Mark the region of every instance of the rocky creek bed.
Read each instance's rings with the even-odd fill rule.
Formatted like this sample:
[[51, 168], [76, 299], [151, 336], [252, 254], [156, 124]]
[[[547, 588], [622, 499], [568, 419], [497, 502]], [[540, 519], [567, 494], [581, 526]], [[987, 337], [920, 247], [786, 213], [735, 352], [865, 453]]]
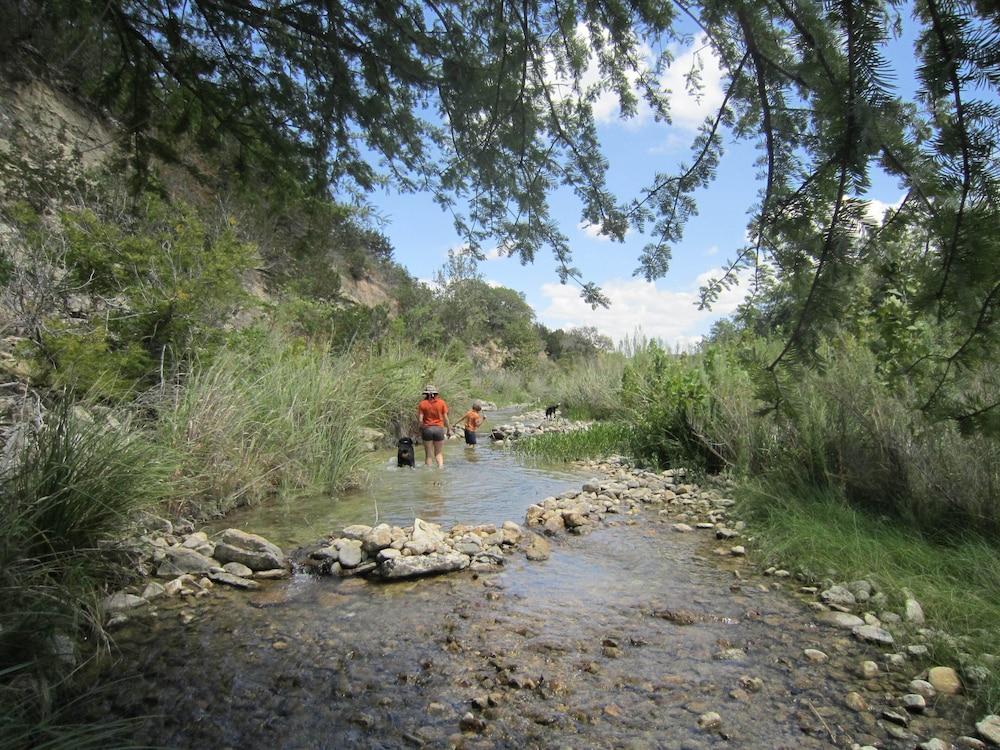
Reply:
[[[173, 596], [165, 591], [129, 614], [110, 608], [121, 619], [116, 679], [89, 708], [95, 717], [145, 717], [136, 740], [165, 747], [513, 747], [822, 747], [975, 748], [998, 742], [996, 717], [975, 716], [954, 669], [928, 662], [919, 604], [910, 599], [899, 613], [888, 611], [886, 597], [868, 582], [801, 581], [779, 568], [754, 576], [741, 543], [741, 524], [728, 516], [733, 503], [721, 491], [688, 484], [683, 472], [649, 473], [613, 462], [586, 466], [596, 479], [530, 506], [522, 523], [449, 527], [415, 521], [412, 527], [351, 527], [293, 553], [301, 571], [287, 580], [266, 580], [289, 569], [264, 558], [243, 569], [211, 565], [205, 576], [183, 572]], [[210, 552], [233, 558], [232, 548], [253, 550], [267, 543], [227, 532]], [[159, 565], [172, 576], [178, 553], [163, 552]], [[446, 559], [454, 574], [418, 577]], [[221, 572], [251, 582], [251, 591], [239, 591]], [[190, 534], [175, 547], [212, 543]], [[391, 572], [405, 563], [411, 572], [399, 581]]]

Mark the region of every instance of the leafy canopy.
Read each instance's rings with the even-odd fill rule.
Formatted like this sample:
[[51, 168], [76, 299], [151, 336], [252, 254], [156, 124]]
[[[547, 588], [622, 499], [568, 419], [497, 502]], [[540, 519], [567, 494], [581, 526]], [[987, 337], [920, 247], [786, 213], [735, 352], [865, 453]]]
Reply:
[[[34, 51], [119, 115], [133, 138], [138, 167], [148, 155], [177, 156], [178, 143], [228, 144], [237, 165], [274, 165], [309, 180], [317, 192], [370, 189], [387, 179], [403, 189], [432, 191], [455, 218], [474, 255], [488, 237], [504, 252], [529, 263], [543, 246], [553, 249], [561, 281], [579, 280], [590, 303], [606, 302], [597, 287], [578, 278], [568, 243], [551, 216], [547, 195], [565, 185], [580, 197], [582, 218], [619, 240], [630, 226], [651, 233], [636, 273], [652, 279], [663, 275], [696, 205], [693, 194], [713, 180], [727, 137], [758, 143], [760, 191], [744, 246], [735, 249], [724, 273], [704, 288], [704, 305], [749, 272], [757, 302], [782, 313], [779, 328], [785, 343], [767, 368], [812, 358], [823, 330], [838, 319], [857, 280], [903, 228], [909, 232], [908, 254], [917, 256], [906, 304], [949, 332], [923, 361], [935, 372], [927, 407], [939, 406], [955, 373], [994, 357], [1000, 285], [997, 140], [1000, 20], [983, 1], [916, 0], [909, 6], [883, 0], [707, 0], [692, 4], [659, 0], [488, 0], [318, 2], [307, 0], [30, 0], [5, 5], [0, 48], [26, 59]], [[633, 197], [612, 196], [605, 181], [607, 162], [600, 151], [592, 103], [601, 92], [614, 91], [627, 118], [644, 99], [658, 118], [669, 119], [669, 94], [659, 83], [669, 46], [691, 27], [700, 27], [725, 71], [723, 104], [701, 127], [686, 163], [661, 171]], [[916, 29], [917, 95], [910, 101], [899, 94], [885, 46], [905, 21]], [[898, 179], [907, 193], [902, 205], [878, 226], [866, 219], [864, 197], [876, 168]]]

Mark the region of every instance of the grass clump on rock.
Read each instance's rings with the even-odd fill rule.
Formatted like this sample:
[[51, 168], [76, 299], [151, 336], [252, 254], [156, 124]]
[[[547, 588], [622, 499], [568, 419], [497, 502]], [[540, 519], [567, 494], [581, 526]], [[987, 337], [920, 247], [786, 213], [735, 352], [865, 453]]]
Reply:
[[[793, 490], [789, 485], [757, 482], [744, 485], [738, 509], [756, 531], [756, 543], [766, 559], [793, 569], [816, 571], [819, 576], [835, 570], [839, 580], [870, 579], [890, 595], [890, 609], [901, 610], [905, 590], [919, 602], [927, 619], [924, 626], [936, 632], [926, 640], [932, 656], [938, 664], [953, 664], [960, 670], [965, 688], [991, 713], [1000, 712], [1000, 665], [996, 660], [1000, 634], [1000, 549], [977, 534], [936, 538], [895, 518], [875, 516], [849, 505], [835, 489], [811, 489], [803, 485]], [[908, 625], [915, 632], [920, 625]]]
[[515, 449], [523, 454], [546, 460], [565, 462], [580, 459], [597, 458], [624, 452], [627, 448], [630, 431], [626, 425], [614, 422], [594, 423], [586, 429], [563, 432], [551, 432], [520, 438], [512, 443]]

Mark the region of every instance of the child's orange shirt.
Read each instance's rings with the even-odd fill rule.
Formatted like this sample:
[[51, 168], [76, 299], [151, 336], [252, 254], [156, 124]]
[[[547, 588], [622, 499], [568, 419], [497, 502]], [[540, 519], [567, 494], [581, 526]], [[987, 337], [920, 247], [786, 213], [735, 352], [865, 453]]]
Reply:
[[466, 428], [474, 432], [483, 421], [484, 418], [477, 412], [473, 409], [470, 409], [463, 417]]

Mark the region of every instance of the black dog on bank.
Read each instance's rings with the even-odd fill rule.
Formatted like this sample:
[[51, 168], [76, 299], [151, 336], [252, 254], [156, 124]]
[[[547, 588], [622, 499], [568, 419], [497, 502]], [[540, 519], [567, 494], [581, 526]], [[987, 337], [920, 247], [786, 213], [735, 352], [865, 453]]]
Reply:
[[555, 418], [556, 412], [560, 405], [558, 403], [554, 405], [550, 405], [545, 408], [545, 419]]
[[397, 467], [408, 466], [412, 468], [415, 464], [413, 440], [409, 437], [404, 436], [399, 439], [397, 443]]

